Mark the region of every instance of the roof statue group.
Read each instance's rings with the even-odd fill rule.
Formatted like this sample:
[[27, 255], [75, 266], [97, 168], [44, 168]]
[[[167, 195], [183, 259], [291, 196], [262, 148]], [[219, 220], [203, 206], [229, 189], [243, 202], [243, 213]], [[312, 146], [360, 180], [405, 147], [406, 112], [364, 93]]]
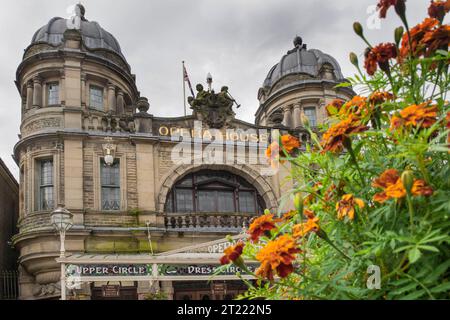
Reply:
[[203, 85], [199, 84], [196, 87], [197, 93], [196, 97], [189, 97], [188, 100], [194, 115], [197, 119], [205, 122], [209, 127], [218, 129], [223, 127], [235, 117], [235, 114], [232, 108], [235, 101], [228, 92], [228, 87], [222, 87], [221, 92], [217, 94], [212, 90], [205, 91]]

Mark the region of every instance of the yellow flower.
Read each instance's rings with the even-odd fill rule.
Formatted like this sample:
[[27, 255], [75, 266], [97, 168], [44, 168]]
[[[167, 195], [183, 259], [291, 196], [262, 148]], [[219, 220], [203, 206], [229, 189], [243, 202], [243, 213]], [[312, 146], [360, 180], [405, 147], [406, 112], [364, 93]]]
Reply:
[[347, 216], [350, 220], [354, 220], [355, 214], [355, 208], [357, 205], [360, 209], [364, 208], [365, 205], [362, 199], [356, 198], [355, 198], [353, 194], [347, 194], [342, 197], [342, 199], [336, 205], [336, 210], [338, 213], [338, 219], [341, 220], [345, 218]]

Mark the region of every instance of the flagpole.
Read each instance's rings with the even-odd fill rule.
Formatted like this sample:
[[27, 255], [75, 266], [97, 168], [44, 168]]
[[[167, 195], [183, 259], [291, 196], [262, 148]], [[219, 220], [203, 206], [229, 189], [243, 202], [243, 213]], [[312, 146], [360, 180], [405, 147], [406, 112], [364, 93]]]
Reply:
[[186, 62], [182, 61], [182, 66], [183, 84], [183, 90], [184, 108], [184, 115], [186, 118], [187, 114], [186, 95], [186, 86], [185, 69], [185, 63]]

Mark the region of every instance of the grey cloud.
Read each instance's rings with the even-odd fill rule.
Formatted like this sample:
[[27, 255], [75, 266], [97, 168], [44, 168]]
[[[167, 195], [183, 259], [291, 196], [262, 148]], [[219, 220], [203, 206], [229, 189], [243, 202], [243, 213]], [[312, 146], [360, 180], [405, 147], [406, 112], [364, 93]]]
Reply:
[[[292, 39], [299, 34], [310, 48], [317, 48], [334, 56], [339, 62], [346, 77], [355, 72], [348, 60], [348, 52], [354, 51], [360, 54], [364, 51], [364, 45], [352, 32], [352, 21], [359, 20], [364, 24], [369, 16], [366, 12], [369, 6], [376, 4], [377, 0], [343, 0], [329, 1], [307, 0], [166, 0], [154, 1], [134, 0], [122, 1], [100, 0], [84, 0], [87, 18], [98, 22], [119, 40], [123, 52], [137, 77], [138, 87], [142, 94], [151, 100], [151, 113], [160, 116], [177, 116], [183, 114], [183, 105], [181, 61], [185, 60], [193, 83], [204, 82], [207, 72], [211, 72], [215, 80], [215, 87], [228, 85], [231, 92], [243, 107], [237, 111], [239, 118], [251, 122], [258, 105], [257, 92], [270, 68], [292, 47]], [[0, 124], [2, 141], [0, 145], [0, 155], [16, 175], [18, 171], [10, 156], [14, 145], [18, 140], [17, 135], [20, 123], [20, 99], [14, 84], [15, 70], [22, 58], [23, 50], [28, 46], [34, 32], [54, 16], [66, 16], [66, 8], [78, 0], [43, 0], [37, 1], [17, 0], [4, 3], [0, 16], [0, 37], [5, 45], [0, 54], [0, 96], [2, 103], [0, 110]], [[367, 30], [367, 35], [375, 43], [392, 40], [391, 30], [401, 23], [392, 11], [382, 23], [380, 30]], [[408, 14], [412, 25], [418, 22], [425, 16], [428, 1], [408, 0]]]

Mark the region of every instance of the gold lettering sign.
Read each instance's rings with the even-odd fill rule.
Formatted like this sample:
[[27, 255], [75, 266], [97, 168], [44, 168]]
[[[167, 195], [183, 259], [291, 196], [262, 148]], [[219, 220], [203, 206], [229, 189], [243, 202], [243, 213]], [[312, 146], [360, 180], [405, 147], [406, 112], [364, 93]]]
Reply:
[[260, 143], [268, 143], [269, 139], [269, 133], [263, 133], [260, 134], [256, 133], [250, 133], [243, 131], [239, 130], [235, 132], [231, 131], [221, 132], [221, 134], [216, 134], [217, 131], [192, 129], [188, 129], [177, 127], [160, 126], [159, 131], [159, 135], [164, 136], [189, 136], [189, 135], [193, 138], [202, 139], [206, 141], [218, 140], [220, 141], [225, 139], [225, 141], [241, 142]]

